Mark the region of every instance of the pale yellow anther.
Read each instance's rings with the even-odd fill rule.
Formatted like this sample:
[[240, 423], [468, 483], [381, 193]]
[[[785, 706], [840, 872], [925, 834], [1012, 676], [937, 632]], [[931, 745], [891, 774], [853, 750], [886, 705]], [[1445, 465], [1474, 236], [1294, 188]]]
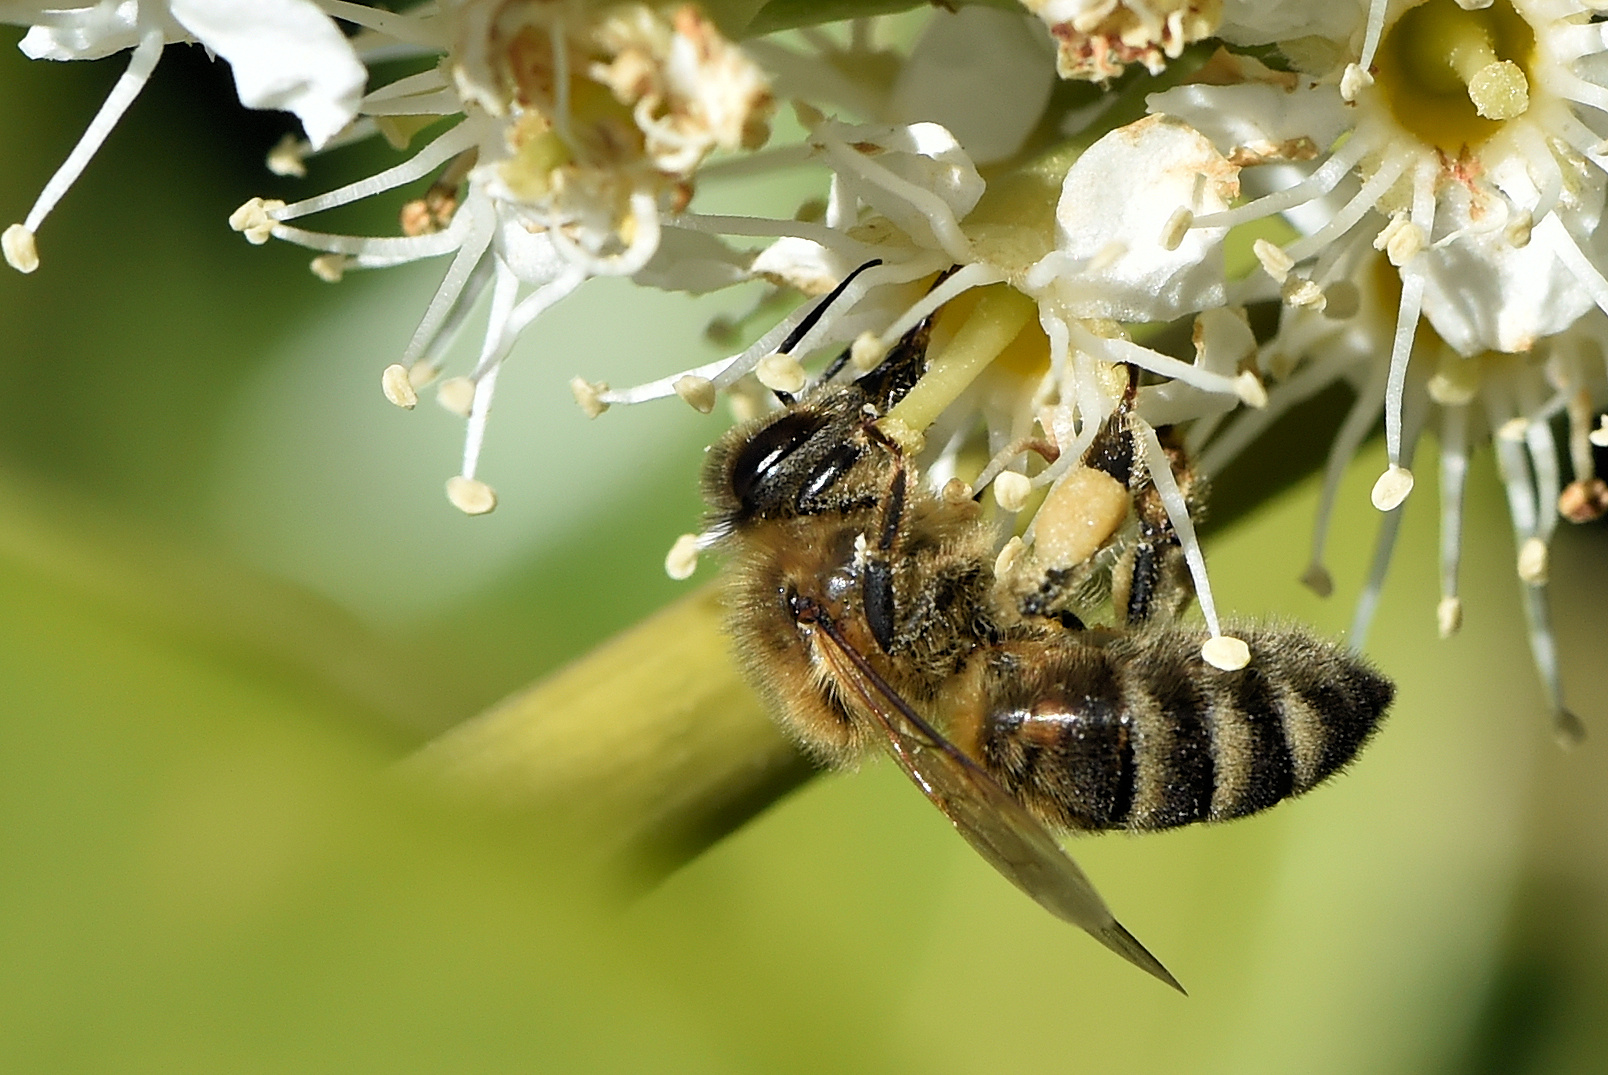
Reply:
[[396, 406], [411, 410], [417, 405], [418, 399], [416, 390], [410, 378], [408, 369], [400, 364], [391, 364], [382, 372], [382, 389], [387, 399]]
[[681, 581], [687, 579], [696, 571], [699, 555], [699, 539], [697, 534], [682, 534], [675, 542], [667, 554], [665, 561], [665, 572], [672, 580]]
[[1026, 553], [1026, 546], [1021, 537], [1013, 536], [1004, 545], [997, 556], [994, 566], [995, 580], [1008, 581]]
[[1223, 671], [1236, 671], [1246, 667], [1250, 660], [1250, 652], [1247, 643], [1240, 639], [1225, 635], [1219, 635], [1208, 639], [1202, 646], [1200, 652], [1202, 659], [1207, 663]]
[[1284, 249], [1266, 239], [1258, 239], [1253, 242], [1253, 252], [1265, 272], [1276, 281], [1283, 284], [1296, 263]]
[[1442, 406], [1455, 406], [1466, 405], [1475, 399], [1482, 382], [1482, 367], [1480, 361], [1467, 359], [1447, 350], [1437, 363], [1437, 369], [1428, 382], [1427, 391], [1433, 401]]
[[850, 360], [854, 367], [861, 372], [867, 372], [880, 363], [888, 349], [877, 334], [865, 330], [853, 342], [850, 349]]
[[1528, 82], [1521, 68], [1511, 60], [1501, 60], [1488, 64], [1475, 73], [1468, 83], [1468, 93], [1479, 114], [1488, 119], [1500, 121], [1511, 120], [1523, 115], [1529, 108]]
[[309, 267], [313, 274], [326, 283], [337, 283], [341, 281], [350, 259], [345, 255], [340, 254], [326, 253], [311, 259]]
[[1299, 580], [1318, 596], [1325, 598], [1329, 597], [1333, 591], [1333, 581], [1330, 572], [1322, 565], [1318, 563], [1312, 563], [1306, 569]]
[[228, 222], [231, 228], [243, 234], [248, 241], [255, 245], [262, 245], [272, 237], [272, 230], [276, 222], [271, 215], [285, 208], [283, 200], [254, 197], [243, 204], [230, 215]]
[[1031, 480], [1024, 475], [1013, 471], [1005, 471], [994, 478], [993, 489], [995, 498], [1000, 507], [1009, 512], [1021, 511], [1032, 491]]
[[713, 410], [717, 396], [715, 385], [709, 378], [689, 374], [678, 378], [673, 385], [674, 391], [686, 402], [700, 413], [707, 414]]
[[1549, 562], [1549, 555], [1546, 543], [1540, 537], [1530, 537], [1522, 543], [1517, 558], [1517, 572], [1521, 580], [1532, 586], [1539, 586], [1547, 583]]
[[1514, 443], [1523, 441], [1530, 424], [1529, 420], [1521, 415], [1507, 420], [1498, 428], [1497, 435], [1502, 440]]
[[1354, 102], [1359, 94], [1373, 84], [1374, 80], [1372, 76], [1357, 63], [1353, 62], [1346, 66], [1341, 78], [1339, 88], [1342, 99], [1349, 103]]
[[1194, 214], [1189, 208], [1181, 206], [1175, 210], [1164, 225], [1161, 236], [1161, 244], [1168, 252], [1177, 250], [1193, 223]]
[[1399, 466], [1391, 466], [1377, 480], [1371, 492], [1371, 500], [1375, 508], [1381, 511], [1389, 511], [1399, 507], [1410, 493], [1414, 484], [1414, 477], [1409, 469]]
[[460, 376], [446, 379], [437, 387], [437, 401], [445, 409], [466, 419], [471, 411], [475, 390], [474, 384], [469, 378]]
[[608, 409], [608, 404], [601, 399], [601, 394], [609, 389], [606, 382], [589, 382], [579, 377], [575, 377], [568, 383], [575, 401], [590, 418], [596, 418]]
[[1426, 246], [1426, 239], [1423, 229], [1412, 223], [1405, 215], [1396, 214], [1375, 238], [1373, 245], [1375, 249], [1385, 252], [1392, 265], [1399, 268]]
[[760, 360], [755, 369], [755, 374], [760, 383], [771, 390], [792, 395], [798, 393], [804, 386], [807, 379], [804, 369], [797, 359], [790, 355], [777, 352], [771, 354]]
[[408, 374], [410, 382], [416, 390], [424, 387], [435, 381], [441, 371], [439, 367], [428, 362], [417, 362], [408, 368]]
[[1234, 382], [1235, 391], [1241, 401], [1252, 408], [1259, 409], [1266, 407], [1268, 402], [1268, 396], [1265, 386], [1254, 371], [1247, 369], [1238, 374]]
[[1286, 277], [1281, 287], [1281, 301], [1293, 308], [1310, 309], [1321, 313], [1327, 306], [1327, 297], [1323, 289], [1315, 282], [1307, 278], [1292, 274]]
[[293, 134], [286, 133], [268, 153], [266, 159], [266, 166], [271, 173], [283, 177], [306, 178], [305, 152], [308, 147], [302, 140]]
[[34, 233], [19, 223], [8, 226], [0, 236], [0, 247], [7, 263], [16, 270], [25, 274], [34, 272], [38, 268], [39, 262]]
[[951, 504], [958, 504], [971, 500], [975, 492], [971, 485], [957, 477], [949, 479], [942, 488], [941, 495], [944, 500]]
[[482, 515], [491, 512], [496, 506], [496, 496], [494, 490], [487, 484], [478, 480], [460, 475], [455, 475], [446, 482], [446, 490], [448, 498], [452, 504], [467, 515]]
[[1591, 444], [1598, 447], [1608, 448], [1608, 413], [1600, 417], [1599, 427], [1588, 434], [1588, 439]]
[[1443, 639], [1450, 638], [1458, 632], [1462, 624], [1462, 605], [1459, 598], [1452, 596], [1442, 597], [1438, 604], [1436, 613], [1439, 637]]

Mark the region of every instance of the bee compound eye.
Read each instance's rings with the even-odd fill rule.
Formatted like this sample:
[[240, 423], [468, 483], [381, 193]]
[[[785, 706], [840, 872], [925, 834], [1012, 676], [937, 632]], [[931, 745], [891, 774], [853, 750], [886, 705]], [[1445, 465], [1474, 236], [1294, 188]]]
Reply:
[[744, 506], [752, 510], [767, 498], [762, 496], [763, 488], [772, 472], [818, 432], [826, 423], [825, 416], [799, 411], [783, 413], [779, 419], [753, 436], [734, 458], [730, 472], [731, 491]]

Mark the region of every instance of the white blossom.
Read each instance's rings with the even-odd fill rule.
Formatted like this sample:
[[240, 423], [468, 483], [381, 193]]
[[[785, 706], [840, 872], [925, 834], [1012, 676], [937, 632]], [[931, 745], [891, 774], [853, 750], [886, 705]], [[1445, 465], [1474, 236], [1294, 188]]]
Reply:
[[18, 46], [29, 58], [57, 60], [96, 59], [131, 49], [130, 63], [65, 163], [50, 180], [23, 222], [6, 228], [3, 240], [5, 259], [17, 270], [30, 273], [39, 265], [34, 238], [44, 220], [76, 180], [152, 74], [166, 44], [197, 42], [229, 62], [241, 103], [252, 108], [286, 110], [298, 115], [312, 145], [324, 145], [352, 121], [368, 73], [339, 28], [312, 0], [107, 0], [92, 6], [64, 8], [12, 4], [0, 9], [0, 19], [31, 27]]

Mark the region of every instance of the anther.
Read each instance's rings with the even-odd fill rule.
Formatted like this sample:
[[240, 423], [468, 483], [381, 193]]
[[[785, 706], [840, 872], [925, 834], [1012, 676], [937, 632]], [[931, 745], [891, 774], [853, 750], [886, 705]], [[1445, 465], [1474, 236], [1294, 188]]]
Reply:
[[1520, 548], [1517, 559], [1517, 572], [1521, 580], [1529, 585], [1536, 586], [1545, 585], [1548, 575], [1549, 555], [1546, 543], [1540, 537], [1530, 537], [1524, 541]]
[[1447, 596], [1440, 599], [1437, 608], [1437, 622], [1439, 637], [1443, 639], [1450, 638], [1458, 632], [1462, 624], [1462, 606], [1460, 598], [1453, 596]]
[[1295, 265], [1295, 263], [1288, 253], [1277, 245], [1265, 239], [1257, 239], [1253, 244], [1253, 252], [1267, 274], [1282, 285]]
[[1235, 392], [1242, 402], [1255, 409], [1266, 408], [1268, 401], [1268, 395], [1265, 386], [1254, 371], [1247, 369], [1237, 375], [1234, 382]]
[[437, 387], [437, 402], [447, 410], [467, 419], [471, 412], [475, 390], [474, 384], [469, 378], [460, 376], [446, 379]]
[[1514, 443], [1522, 442], [1530, 425], [1529, 418], [1518, 416], [1505, 421], [1499, 428], [1496, 435], [1502, 440]]
[[1517, 213], [1504, 230], [1504, 235], [1510, 245], [1516, 249], [1524, 247], [1528, 245], [1532, 237], [1534, 221], [1530, 211], [1522, 211]]
[[230, 215], [228, 222], [231, 228], [243, 234], [247, 241], [255, 245], [264, 245], [272, 236], [272, 229], [276, 222], [271, 214], [286, 208], [286, 203], [281, 200], [254, 197], [243, 204]]
[[1005, 471], [995, 478], [993, 484], [994, 496], [1000, 507], [1009, 512], [1019, 512], [1025, 505], [1032, 489], [1031, 482], [1027, 476], [1014, 471]]
[[1223, 671], [1235, 671], [1245, 668], [1250, 660], [1250, 652], [1248, 646], [1243, 640], [1227, 635], [1219, 635], [1208, 639], [1202, 646], [1200, 652], [1202, 659], [1207, 663]]
[[755, 369], [755, 374], [760, 383], [771, 390], [792, 395], [798, 393], [804, 386], [807, 380], [804, 369], [797, 359], [790, 355], [776, 352], [760, 360]]
[[698, 565], [699, 549], [699, 539], [697, 534], [682, 534], [675, 542], [667, 554], [665, 561], [665, 572], [672, 580], [681, 581], [691, 577]]
[[1359, 94], [1373, 84], [1374, 80], [1371, 75], [1358, 64], [1352, 61], [1345, 69], [1341, 78], [1339, 88], [1342, 99], [1348, 103], [1354, 102]]
[[1574, 480], [1561, 491], [1558, 502], [1558, 510], [1561, 516], [1573, 523], [1579, 524], [1592, 521], [1608, 513], [1608, 484], [1600, 478]]
[[1375, 249], [1385, 252], [1391, 264], [1399, 268], [1425, 247], [1426, 241], [1423, 229], [1414, 224], [1402, 213], [1393, 216], [1372, 242]]
[[310, 146], [300, 138], [287, 132], [268, 153], [266, 159], [266, 166], [272, 174], [283, 177], [306, 178], [305, 155]]
[[1007, 581], [1021, 561], [1026, 551], [1025, 542], [1018, 536], [1014, 536], [1004, 544], [997, 556], [994, 566], [994, 574], [997, 581]]
[[350, 260], [347, 255], [332, 253], [327, 253], [314, 257], [310, 262], [309, 267], [312, 273], [320, 279], [327, 283], [339, 283], [343, 277], [345, 270]]
[[494, 490], [484, 482], [461, 475], [455, 475], [446, 482], [446, 490], [448, 498], [452, 504], [467, 515], [482, 515], [491, 512], [496, 506], [496, 496]]
[[850, 361], [859, 372], [868, 372], [880, 362], [889, 349], [875, 333], [864, 331], [853, 342], [850, 349]]
[[1163, 228], [1160, 241], [1163, 248], [1169, 251], [1176, 251], [1193, 223], [1194, 213], [1187, 207], [1180, 206], [1171, 215]]
[[1371, 500], [1376, 509], [1383, 511], [1391, 511], [1400, 506], [1412, 490], [1415, 481], [1411, 471], [1398, 465], [1393, 465], [1386, 470], [1375, 483], [1371, 493]]
[[1313, 281], [1307, 278], [1292, 274], [1286, 277], [1281, 288], [1281, 300], [1293, 308], [1306, 308], [1320, 313], [1326, 308], [1327, 300], [1324, 290]]
[[607, 382], [589, 382], [577, 376], [570, 381], [569, 386], [576, 402], [589, 418], [596, 418], [608, 409], [608, 404], [599, 397], [608, 390]]
[[678, 396], [700, 413], [707, 414], [712, 411], [717, 398], [714, 383], [709, 378], [690, 374], [679, 378], [674, 382], [673, 387]]
[[25, 274], [34, 272], [38, 268], [39, 262], [34, 233], [20, 223], [10, 225], [0, 236], [0, 248], [3, 252], [6, 262], [13, 268]]
[[417, 404], [418, 396], [406, 367], [395, 363], [386, 367], [382, 375], [382, 389], [387, 399], [393, 404], [404, 409], [412, 410]]
[[1306, 569], [1299, 580], [1318, 596], [1325, 598], [1329, 597], [1333, 591], [1333, 581], [1330, 572], [1322, 565], [1318, 563], [1312, 563]]
[[1608, 448], [1608, 413], [1600, 417], [1599, 427], [1588, 434], [1588, 439], [1591, 444], [1598, 447]]

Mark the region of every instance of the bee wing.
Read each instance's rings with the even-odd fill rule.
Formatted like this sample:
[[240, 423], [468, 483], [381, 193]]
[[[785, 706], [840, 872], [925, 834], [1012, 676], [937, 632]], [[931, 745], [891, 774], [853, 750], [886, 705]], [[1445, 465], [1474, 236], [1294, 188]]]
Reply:
[[1040, 821], [989, 774], [921, 717], [829, 622], [820, 623], [831, 645], [822, 649], [835, 666], [839, 681], [849, 684], [885, 732], [889, 751], [908, 777], [949, 820], [970, 845], [1001, 874], [1053, 915], [1085, 930], [1106, 947], [1182, 993], [1184, 989], [1165, 967], [1116, 920], [1091, 882]]

